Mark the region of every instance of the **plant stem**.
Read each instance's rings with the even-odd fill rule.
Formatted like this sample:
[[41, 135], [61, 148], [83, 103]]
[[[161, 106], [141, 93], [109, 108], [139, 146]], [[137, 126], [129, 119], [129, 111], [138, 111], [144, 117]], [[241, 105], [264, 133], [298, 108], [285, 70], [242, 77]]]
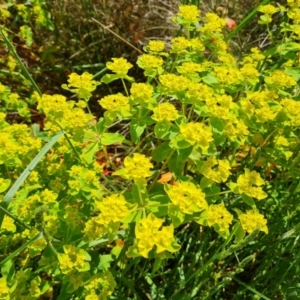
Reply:
[[177, 149], [173, 149], [171, 153], [170, 153], [168, 157], [165, 161], [157, 175], [150, 186], [148, 190], [148, 193], [152, 190], [158, 179], [164, 169], [173, 155], [176, 150]]

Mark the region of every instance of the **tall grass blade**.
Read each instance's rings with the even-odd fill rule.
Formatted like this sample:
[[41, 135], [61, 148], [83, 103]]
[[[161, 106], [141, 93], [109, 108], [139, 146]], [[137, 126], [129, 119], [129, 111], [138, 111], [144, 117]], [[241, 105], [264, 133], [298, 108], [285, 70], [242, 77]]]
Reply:
[[263, 0], [262, 2], [249, 13], [236, 28], [235, 30], [234, 30], [229, 34], [225, 37], [225, 41], [229, 41], [231, 39], [241, 31], [241, 29], [245, 27], [256, 14], [258, 11], [259, 7], [267, 4], [271, 1], [269, 0]]
[[23, 245], [19, 248], [13, 252], [8, 256], [0, 262], [0, 267], [10, 260], [12, 259], [25, 249], [36, 240], [39, 238], [40, 238], [44, 235], [41, 233], [40, 233], [28, 241]]
[[[50, 139], [50, 140], [44, 147], [30, 163], [6, 194], [3, 199], [2, 203], [0, 203], [1, 206], [6, 210], [10, 202], [19, 188], [29, 175], [31, 171], [33, 171], [36, 166], [41, 159], [50, 149], [58, 140], [59, 138], [65, 134], [66, 133], [62, 131], [57, 134]], [[2, 210], [0, 210], [0, 229], [1, 227], [5, 212]]]
[[9, 50], [17, 61], [23, 71], [25, 76], [31, 83], [34, 88], [38, 93], [41, 97], [43, 95], [35, 82], [31, 76], [27, 69], [18, 55], [14, 47], [10, 41], [3, 32], [3, 27], [0, 28], [0, 33], [5, 43]]

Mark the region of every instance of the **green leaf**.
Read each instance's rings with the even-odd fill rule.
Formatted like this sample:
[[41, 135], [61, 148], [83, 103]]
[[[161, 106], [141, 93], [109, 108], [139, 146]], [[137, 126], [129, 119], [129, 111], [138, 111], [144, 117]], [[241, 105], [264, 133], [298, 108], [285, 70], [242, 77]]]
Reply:
[[252, 207], [256, 207], [255, 203], [252, 197], [249, 196], [244, 193], [242, 193], [241, 196], [244, 202], [250, 206]]
[[106, 122], [106, 126], [109, 126], [116, 120], [117, 114], [114, 110], [113, 112], [111, 111], [105, 111], [104, 114], [104, 118]]
[[9, 281], [13, 278], [15, 274], [15, 270], [13, 261], [11, 260], [7, 261], [1, 268], [1, 275], [6, 278], [7, 281]]
[[101, 255], [100, 257], [100, 261], [98, 265], [98, 269], [101, 270], [108, 270], [110, 267], [110, 263], [114, 261], [114, 260], [111, 254], [107, 254], [105, 255]]
[[169, 143], [168, 142], [164, 142], [154, 149], [152, 153], [152, 159], [157, 162], [161, 162], [168, 158], [168, 157], [173, 150], [169, 145]]
[[95, 155], [94, 154], [99, 150], [99, 146], [97, 141], [96, 143], [92, 144], [90, 144], [85, 148], [83, 153], [82, 156], [87, 163], [89, 164], [93, 163], [95, 159]]
[[176, 177], [182, 176], [183, 175], [184, 167], [188, 157], [191, 153], [193, 148], [192, 146], [189, 146], [189, 148], [183, 149], [178, 150], [174, 152], [168, 163], [169, 170], [174, 173], [175, 173]]
[[105, 131], [106, 127], [107, 123], [106, 125], [106, 120], [104, 118], [100, 118], [96, 126], [99, 133], [100, 134], [101, 134]]
[[142, 126], [138, 120], [132, 120], [130, 123], [130, 131], [131, 139], [133, 142], [137, 144], [139, 142], [140, 138], [140, 137], [143, 133], [146, 127], [146, 126], [144, 123]]
[[6, 191], [9, 187], [11, 183], [11, 180], [9, 179], [4, 179], [1, 185], [0, 186], [0, 193], [2, 193]]
[[179, 133], [176, 137], [171, 140], [169, 144], [171, 148], [176, 149], [182, 149], [190, 147], [192, 145], [189, 142], [185, 141], [184, 137], [180, 134]]
[[238, 242], [242, 241], [245, 236], [245, 232], [242, 227], [240, 222], [236, 223], [233, 227], [233, 231], [236, 238], [236, 243], [238, 243]]
[[153, 275], [156, 271], [158, 271], [162, 264], [163, 260], [160, 258], [156, 257], [153, 265], [152, 272], [151, 274]]
[[174, 224], [174, 229], [183, 223], [186, 215], [179, 211], [178, 207], [174, 205], [170, 205], [168, 210], [168, 214], [172, 221], [173, 226]]
[[121, 78], [118, 74], [108, 74], [104, 75], [101, 79], [101, 83], [102, 82], [106, 84], [108, 84], [112, 82]]
[[156, 123], [154, 128], [154, 132], [157, 138], [162, 138], [168, 134], [169, 133], [169, 129], [171, 125], [171, 123], [167, 121], [164, 121]]
[[210, 117], [210, 123], [212, 127], [216, 129], [220, 132], [223, 132], [224, 128], [224, 121], [219, 119], [219, 118], [214, 117]]
[[204, 176], [203, 176], [200, 182], [200, 187], [203, 191], [203, 189], [211, 186], [214, 182], [210, 179]]
[[202, 77], [203, 82], [210, 86], [219, 85], [219, 83], [217, 79], [211, 75], [207, 75], [207, 76]]
[[103, 133], [101, 136], [101, 144], [104, 145], [110, 145], [116, 143], [122, 143], [124, 140], [124, 136], [118, 133]]

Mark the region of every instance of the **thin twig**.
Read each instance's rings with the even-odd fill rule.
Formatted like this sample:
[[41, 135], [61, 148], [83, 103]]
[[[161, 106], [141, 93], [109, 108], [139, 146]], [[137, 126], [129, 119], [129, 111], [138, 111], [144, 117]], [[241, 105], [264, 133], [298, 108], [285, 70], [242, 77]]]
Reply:
[[131, 44], [123, 38], [113, 31], [106, 26], [101, 23], [97, 20], [93, 18], [91, 18], [93, 21], [100, 25], [105, 29], [109, 31], [111, 33], [117, 37], [125, 43], [137, 51], [141, 54], [142, 54], [144, 53], [133, 45]]

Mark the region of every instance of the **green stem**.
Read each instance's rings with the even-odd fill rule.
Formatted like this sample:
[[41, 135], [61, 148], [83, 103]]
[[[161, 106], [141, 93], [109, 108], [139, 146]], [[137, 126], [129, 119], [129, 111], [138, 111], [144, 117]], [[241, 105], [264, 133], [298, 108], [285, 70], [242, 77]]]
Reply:
[[123, 78], [121, 78], [122, 83], [127, 96], [128, 98], [129, 96], [129, 94], [125, 83]]
[[1, 210], [7, 215], [11, 218], [17, 223], [24, 227], [25, 228], [30, 230], [30, 227], [28, 226], [24, 223], [18, 219], [18, 218], [11, 214], [11, 213], [1, 206], [0, 205], [0, 210]]
[[148, 190], [148, 193], [152, 190], [157, 181], [161, 174], [164, 169], [173, 155], [176, 150], [177, 149], [173, 149], [171, 153], [170, 153], [168, 157], [165, 161], [157, 175], [150, 186]]

